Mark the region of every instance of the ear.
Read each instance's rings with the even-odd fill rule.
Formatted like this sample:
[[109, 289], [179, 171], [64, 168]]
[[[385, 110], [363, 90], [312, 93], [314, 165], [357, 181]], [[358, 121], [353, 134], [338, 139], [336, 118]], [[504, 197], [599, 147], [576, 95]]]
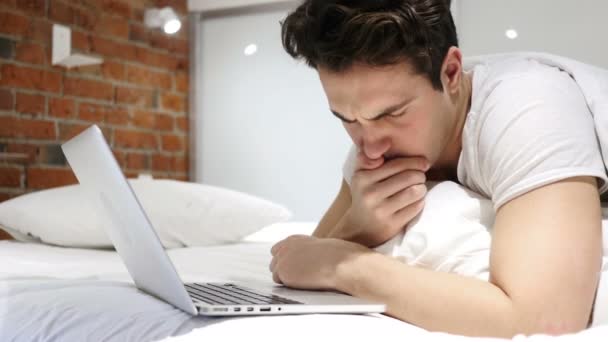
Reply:
[[445, 91], [449, 94], [453, 94], [459, 90], [461, 79], [462, 81], [462, 73], [463, 69], [462, 62], [462, 54], [461, 50], [457, 47], [452, 46], [448, 51], [442, 65], [441, 74], [441, 79], [444, 91]]

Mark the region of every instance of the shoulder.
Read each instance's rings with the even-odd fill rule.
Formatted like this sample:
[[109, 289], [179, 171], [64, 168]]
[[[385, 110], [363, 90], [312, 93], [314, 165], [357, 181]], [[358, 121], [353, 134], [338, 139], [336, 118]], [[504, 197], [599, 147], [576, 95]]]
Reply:
[[476, 76], [477, 83], [474, 87], [473, 102], [480, 112], [496, 109], [496, 106], [512, 109], [515, 105], [520, 105], [533, 100], [541, 100], [545, 103], [562, 102], [568, 99], [584, 103], [584, 98], [577, 84], [569, 74], [556, 67], [546, 65], [534, 60], [522, 58], [508, 58], [501, 60], [495, 61], [480, 65], [474, 69], [480, 74]]
[[594, 122], [584, 97], [575, 81], [565, 72], [558, 68], [542, 64], [534, 60], [522, 58], [508, 58], [479, 64], [474, 69], [474, 82], [471, 112], [472, 118], [465, 128], [467, 146], [462, 148], [471, 150], [468, 154], [474, 156], [480, 186], [493, 200], [496, 208], [516, 196], [539, 186], [568, 177], [588, 175], [605, 178], [601, 156], [595, 133]]

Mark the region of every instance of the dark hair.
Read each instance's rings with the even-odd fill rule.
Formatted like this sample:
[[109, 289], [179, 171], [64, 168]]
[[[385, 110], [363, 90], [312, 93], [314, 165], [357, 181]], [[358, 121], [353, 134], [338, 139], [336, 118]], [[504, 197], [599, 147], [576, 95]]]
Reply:
[[335, 72], [343, 71], [357, 62], [373, 66], [391, 65], [403, 61], [410, 62], [417, 73], [425, 75], [431, 82], [435, 89], [442, 90], [440, 76], [441, 66], [450, 47], [458, 45], [457, 33], [450, 11], [450, 0], [305, 0], [297, 9], [289, 14], [282, 23], [282, 45], [292, 57], [305, 60], [308, 65], [314, 68], [321, 66]]

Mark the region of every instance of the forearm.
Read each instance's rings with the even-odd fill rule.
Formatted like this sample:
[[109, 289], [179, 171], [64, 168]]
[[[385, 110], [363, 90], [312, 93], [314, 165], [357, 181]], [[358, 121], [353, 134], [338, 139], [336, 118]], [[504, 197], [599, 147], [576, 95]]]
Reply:
[[318, 238], [333, 238], [338, 239], [355, 242], [354, 237], [346, 228], [345, 230], [347, 218], [345, 214], [338, 221], [331, 224], [321, 222], [312, 235]]
[[320, 238], [328, 238], [330, 233], [333, 228], [332, 226], [325, 224], [326, 225], [320, 224], [316, 227], [316, 228], [314, 232], [312, 234], [313, 237]]
[[439, 331], [474, 336], [486, 336], [511, 337], [518, 333], [525, 332], [530, 328], [522, 326], [522, 317], [518, 315], [509, 297], [499, 288], [491, 283], [454, 274], [433, 271], [412, 267], [392, 258], [370, 252], [342, 264], [338, 267], [336, 286], [338, 290], [359, 297], [387, 303], [387, 314], [402, 320], [432, 331]]

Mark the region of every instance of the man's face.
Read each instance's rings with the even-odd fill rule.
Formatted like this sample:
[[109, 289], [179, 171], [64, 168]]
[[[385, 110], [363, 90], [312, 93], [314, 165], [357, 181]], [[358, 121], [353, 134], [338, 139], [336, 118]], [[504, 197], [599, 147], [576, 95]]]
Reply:
[[433, 89], [431, 82], [422, 76], [414, 74], [407, 63], [378, 67], [372, 67], [358, 64], [343, 72], [337, 73], [318, 67], [321, 82], [327, 96], [331, 112], [341, 120], [352, 140], [369, 159], [417, 156], [425, 157], [432, 165], [438, 160], [451, 136], [455, 122], [448, 97], [442, 92]]

